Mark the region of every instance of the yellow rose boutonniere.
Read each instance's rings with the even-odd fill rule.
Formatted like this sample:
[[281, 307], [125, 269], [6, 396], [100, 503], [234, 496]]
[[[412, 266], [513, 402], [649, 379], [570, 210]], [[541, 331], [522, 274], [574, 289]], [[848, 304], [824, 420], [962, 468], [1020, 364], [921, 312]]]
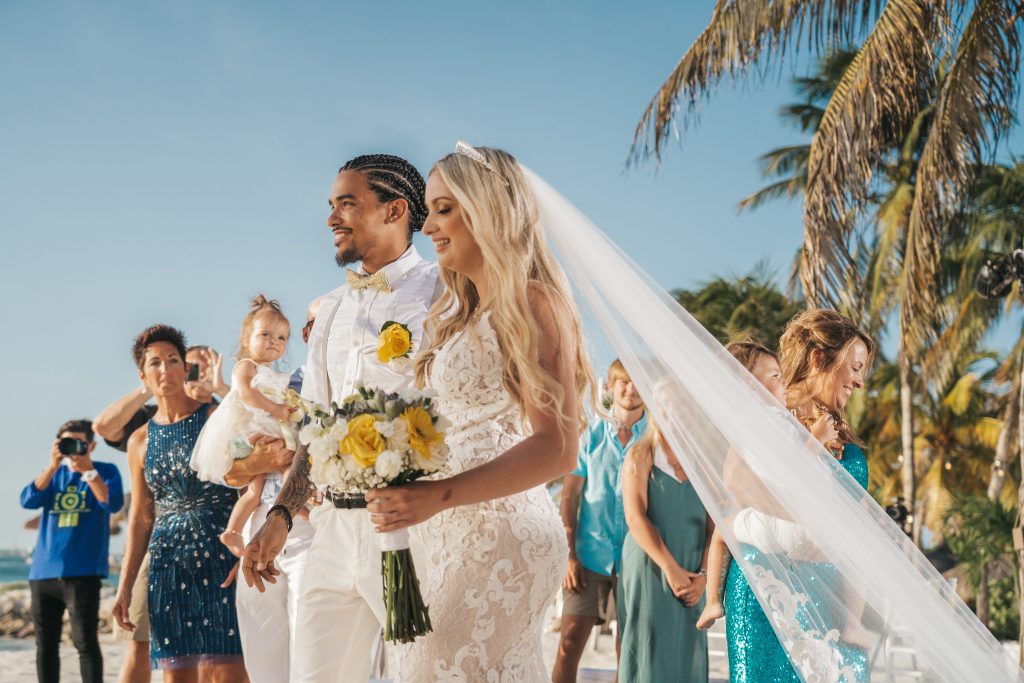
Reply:
[[372, 414], [362, 414], [347, 423], [347, 434], [340, 444], [340, 452], [350, 454], [363, 467], [370, 467], [374, 465], [378, 456], [385, 450], [385, 441], [376, 428], [376, 420]]
[[377, 358], [382, 363], [388, 363], [399, 358], [408, 358], [412, 350], [412, 342], [411, 333], [407, 326], [394, 321], [388, 321], [382, 326], [378, 340]]

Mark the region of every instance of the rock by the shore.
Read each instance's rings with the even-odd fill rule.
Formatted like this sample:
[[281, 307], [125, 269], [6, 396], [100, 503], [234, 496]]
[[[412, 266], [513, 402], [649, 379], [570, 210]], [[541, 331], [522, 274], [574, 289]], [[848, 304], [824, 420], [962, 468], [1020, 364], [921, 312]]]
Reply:
[[[0, 596], [0, 636], [24, 638], [34, 635], [34, 629], [31, 613], [31, 595], [27, 583], [12, 584]], [[110, 586], [103, 586], [101, 590], [101, 598], [99, 620], [99, 632], [110, 633], [112, 629], [112, 609], [117, 590]], [[68, 615], [65, 611], [64, 622], [64, 639], [70, 638], [70, 625]]]

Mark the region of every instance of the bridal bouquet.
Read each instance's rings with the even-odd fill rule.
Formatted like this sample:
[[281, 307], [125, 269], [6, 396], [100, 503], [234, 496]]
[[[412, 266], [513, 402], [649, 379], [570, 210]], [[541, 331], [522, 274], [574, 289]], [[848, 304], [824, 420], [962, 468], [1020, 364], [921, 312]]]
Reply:
[[[445, 465], [448, 456], [444, 441], [445, 421], [436, 411], [429, 395], [414, 391], [387, 394], [378, 389], [359, 387], [356, 394], [328, 408], [313, 405], [308, 411], [310, 420], [299, 432], [299, 441], [307, 445], [311, 463], [311, 477], [316, 484], [329, 486], [334, 493], [363, 494], [368, 489], [404, 484], [438, 471]], [[408, 530], [382, 533], [382, 571], [386, 612], [385, 638], [390, 641], [407, 643], [431, 631], [428, 609], [423, 602], [409, 548]]]

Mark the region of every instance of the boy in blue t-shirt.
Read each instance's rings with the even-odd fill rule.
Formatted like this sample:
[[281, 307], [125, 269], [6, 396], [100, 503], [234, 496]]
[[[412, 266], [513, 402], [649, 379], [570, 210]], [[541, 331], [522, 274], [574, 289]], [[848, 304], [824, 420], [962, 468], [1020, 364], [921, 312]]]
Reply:
[[110, 515], [119, 511], [125, 502], [118, 468], [111, 463], [93, 462], [90, 456], [96, 445], [90, 420], [73, 420], [62, 425], [53, 444], [48, 464], [41, 474], [23, 489], [20, 500], [23, 508], [31, 509], [42, 508], [38, 539], [29, 574], [33, 618], [37, 648], [37, 672], [40, 683], [58, 683], [60, 676], [59, 647], [65, 609], [69, 610], [73, 642], [79, 654], [81, 677], [84, 683], [100, 683], [103, 677], [98, 632], [100, 589], [102, 580], [109, 572]]

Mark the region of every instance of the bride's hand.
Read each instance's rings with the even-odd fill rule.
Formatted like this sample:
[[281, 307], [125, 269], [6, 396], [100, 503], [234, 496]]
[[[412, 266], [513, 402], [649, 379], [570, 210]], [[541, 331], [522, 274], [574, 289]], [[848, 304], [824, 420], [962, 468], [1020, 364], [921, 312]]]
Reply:
[[370, 514], [370, 519], [378, 532], [386, 532], [395, 531], [421, 523], [447, 507], [446, 502], [450, 497], [450, 489], [440, 481], [422, 481], [400, 486], [366, 491], [367, 509]]

